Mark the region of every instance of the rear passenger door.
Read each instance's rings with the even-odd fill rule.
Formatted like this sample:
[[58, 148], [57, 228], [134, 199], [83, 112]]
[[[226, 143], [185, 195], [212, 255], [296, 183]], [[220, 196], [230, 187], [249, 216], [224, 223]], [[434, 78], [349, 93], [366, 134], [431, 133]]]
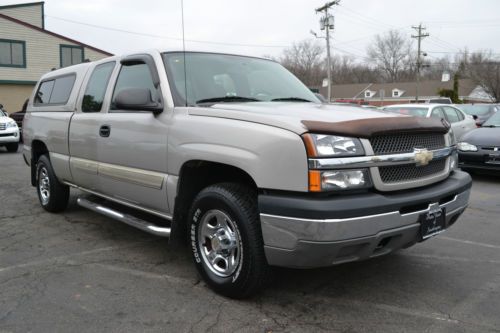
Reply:
[[466, 131], [466, 126], [463, 115], [454, 108], [449, 106], [444, 106], [442, 107], [448, 121], [451, 125], [453, 131], [457, 140], [459, 140], [463, 135]]
[[100, 188], [98, 181], [98, 150], [99, 126], [101, 123], [103, 115], [102, 111], [105, 109], [105, 98], [112, 74], [116, 66], [116, 62], [112, 61], [99, 64], [93, 68], [88, 79], [84, 82], [83, 91], [79, 98], [77, 110], [71, 120], [69, 133], [70, 161], [70, 167], [74, 184], [99, 192]]
[[99, 136], [97, 140], [99, 167], [98, 175], [101, 193], [156, 212], [164, 213], [168, 212], [168, 207], [166, 186], [167, 174], [167, 127], [166, 120], [168, 116], [165, 112], [158, 114], [144, 110], [121, 110], [114, 104], [115, 96], [125, 89], [149, 89], [154, 100], [161, 103], [162, 99], [159, 83], [157, 70], [152, 57], [148, 55], [124, 58], [121, 62], [119, 72], [115, 81], [108, 110], [99, 121]]

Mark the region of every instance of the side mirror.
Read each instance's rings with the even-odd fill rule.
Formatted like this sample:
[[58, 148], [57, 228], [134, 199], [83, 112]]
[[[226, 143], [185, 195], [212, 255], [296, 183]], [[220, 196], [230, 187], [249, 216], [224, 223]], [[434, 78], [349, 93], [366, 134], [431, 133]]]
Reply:
[[479, 119], [478, 118], [478, 116], [476, 115], [472, 115], [472, 118], [475, 120]]
[[153, 101], [150, 90], [145, 88], [129, 88], [121, 91], [116, 95], [114, 102], [115, 108], [119, 110], [149, 111], [150, 111], [156, 114], [162, 112], [163, 108], [162, 104], [157, 102]]

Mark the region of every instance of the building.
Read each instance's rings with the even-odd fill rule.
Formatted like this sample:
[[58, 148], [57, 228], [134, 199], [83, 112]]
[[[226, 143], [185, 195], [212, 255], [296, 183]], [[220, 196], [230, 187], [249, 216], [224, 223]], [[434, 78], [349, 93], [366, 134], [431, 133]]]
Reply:
[[9, 113], [20, 110], [24, 102], [30, 95], [35, 84], [43, 74], [53, 69], [80, 63], [86, 60], [94, 61], [112, 55], [111, 53], [104, 51], [45, 29], [44, 10], [44, 2], [29, 3], [0, 6], [0, 102]]
[[[373, 105], [377, 106], [395, 104], [414, 103], [416, 98], [416, 82], [397, 82], [395, 83], [373, 83], [351, 84], [332, 85], [332, 100], [337, 101], [346, 101]], [[466, 102], [473, 103], [489, 103], [493, 102], [492, 97], [480, 86], [475, 83], [470, 79], [461, 79], [459, 82], [459, 88], [458, 90], [459, 98]], [[439, 98], [438, 91], [442, 89], [453, 89], [453, 81], [444, 82], [436, 80], [434, 81], [421, 81], [419, 85], [419, 100], [422, 101]], [[327, 96], [327, 88], [321, 88], [321, 95]]]

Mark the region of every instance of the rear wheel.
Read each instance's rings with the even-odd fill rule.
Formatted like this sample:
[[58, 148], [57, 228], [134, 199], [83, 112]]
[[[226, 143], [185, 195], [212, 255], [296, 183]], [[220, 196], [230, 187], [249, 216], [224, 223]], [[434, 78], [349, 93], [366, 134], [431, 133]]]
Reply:
[[6, 144], [6, 147], [7, 151], [13, 153], [13, 152], [17, 152], [19, 147], [19, 144], [17, 143], [10, 143]]
[[61, 212], [66, 208], [69, 200], [69, 187], [59, 182], [54, 172], [47, 154], [40, 157], [37, 163], [36, 174], [37, 175], [36, 182], [36, 186], [39, 199], [41, 206], [46, 210], [50, 212]]
[[232, 183], [222, 183], [207, 187], [200, 192], [193, 202], [189, 216], [189, 222], [191, 246], [194, 261], [199, 273], [210, 287], [220, 294], [234, 298], [243, 298], [251, 296], [264, 286], [269, 277], [270, 269], [265, 258], [262, 236], [256, 201], [256, 196], [251, 189], [241, 185]]

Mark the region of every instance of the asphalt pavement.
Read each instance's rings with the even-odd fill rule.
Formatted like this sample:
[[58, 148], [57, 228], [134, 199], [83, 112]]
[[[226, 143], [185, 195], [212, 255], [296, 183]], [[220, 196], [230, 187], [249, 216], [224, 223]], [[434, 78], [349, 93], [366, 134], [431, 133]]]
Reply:
[[35, 190], [30, 184], [30, 173], [20, 153], [10, 154], [0, 147], [0, 332], [411, 332], [500, 332], [500, 177], [475, 175], [470, 206], [456, 224], [444, 233], [416, 246], [381, 258], [323, 269], [307, 270], [278, 269], [271, 287], [252, 299], [237, 301], [215, 295], [198, 277], [187, 250], [169, 248], [166, 241], [76, 206], [77, 191], [73, 191], [68, 209], [62, 214], [48, 214], [39, 205]]

